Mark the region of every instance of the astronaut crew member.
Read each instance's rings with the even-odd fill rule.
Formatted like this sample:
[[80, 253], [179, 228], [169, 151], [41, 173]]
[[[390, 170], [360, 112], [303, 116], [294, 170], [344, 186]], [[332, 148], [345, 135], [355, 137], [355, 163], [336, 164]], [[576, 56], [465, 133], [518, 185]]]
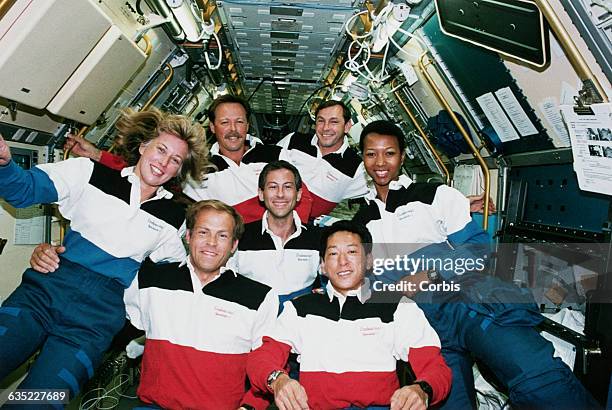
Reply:
[[[450, 388], [451, 374], [440, 353], [440, 343], [438, 337], [417, 305], [404, 297], [389, 301], [376, 300], [364, 275], [372, 265], [372, 239], [366, 227], [353, 222], [342, 220], [323, 230], [320, 247], [321, 269], [329, 279], [324, 293], [310, 293], [285, 302], [284, 308], [271, 332], [265, 335], [262, 346], [250, 354], [247, 369], [250, 381], [259, 392], [273, 392], [276, 404], [280, 410], [300, 409], [389, 408], [393, 410], [424, 410], [430, 403], [435, 404], [446, 396]], [[409, 385], [400, 387], [396, 369], [398, 359], [411, 364], [416, 380]], [[290, 352], [297, 353], [300, 363], [299, 382], [291, 378], [284, 370]]]
[[302, 193], [302, 181], [298, 170], [288, 162], [280, 160], [268, 163], [259, 175], [259, 198], [267, 209], [262, 219], [246, 224], [244, 234], [235, 253], [229, 261], [228, 266], [246, 276], [272, 287], [279, 295], [281, 303], [296, 296], [309, 292], [317, 279], [319, 260], [320, 227], [301, 222], [295, 209]]
[[172, 194], [161, 186], [175, 177], [183, 181], [188, 174], [195, 178], [201, 177], [208, 152], [203, 128], [183, 116], [165, 114], [154, 109], [141, 112], [126, 111], [117, 124], [117, 128], [134, 152], [132, 166], [117, 172], [86, 158], [71, 159], [57, 163], [43, 164], [26, 171], [12, 161], [9, 147], [0, 136], [0, 196], [16, 208], [41, 203], [57, 203], [62, 215], [71, 221], [71, 228], [64, 240], [65, 250], [53, 275], [43, 275], [30, 269], [24, 273], [21, 284], [3, 303], [0, 312], [0, 380], [6, 376], [40, 348], [40, 353], [25, 379], [19, 384], [19, 389], [69, 389], [73, 398], [83, 384], [91, 378], [113, 336], [124, 325], [125, 311], [123, 299], [124, 289], [130, 285], [144, 259], [173, 261], [185, 259], [185, 251], [178, 233], [184, 222], [184, 208], [171, 200]]
[[125, 300], [127, 313], [133, 325], [145, 331], [146, 337], [138, 396], [143, 402], [167, 408], [212, 409], [235, 409], [239, 407], [265, 409], [270, 404], [266, 399], [249, 391], [245, 395], [246, 363], [249, 352], [261, 345], [262, 336], [275, 324], [278, 308], [278, 297], [270, 287], [245, 277], [225, 266], [230, 254], [235, 251], [244, 228], [242, 218], [233, 207], [216, 200], [206, 200], [190, 205], [186, 218], [189, 253], [182, 262], [163, 264], [144, 263], [135, 281], [126, 293]]
[[363, 164], [358, 152], [350, 146], [347, 134], [352, 126], [350, 110], [342, 101], [329, 100], [320, 104], [315, 111], [315, 136], [296, 133], [289, 134], [277, 144], [290, 152], [288, 160], [298, 169], [303, 180], [310, 190], [312, 197], [311, 220], [319, 216], [331, 212], [338, 203], [345, 199], [355, 198], [364, 196], [368, 191]]
[[[534, 328], [543, 319], [536, 305], [517, 288], [484, 274], [470, 284], [470, 278], [477, 273], [467, 272], [460, 277], [451, 270], [440, 269], [414, 272], [402, 278], [382, 275], [381, 280], [394, 281], [398, 279], [415, 285], [411, 293], [440, 337], [442, 345], [442, 354], [453, 373], [452, 389], [441, 409], [458, 409], [477, 408], [472, 369], [474, 356], [489, 368], [508, 391], [511, 405], [517, 408], [559, 409], [599, 408], [595, 401], [560, 358], [555, 358], [552, 344], [543, 338]], [[400, 171], [405, 155], [405, 139], [401, 129], [389, 121], [375, 121], [365, 126], [360, 137], [360, 145], [366, 170], [375, 183], [367, 197], [368, 204], [355, 215], [354, 220], [367, 226], [371, 232], [375, 244], [430, 244], [413, 255], [428, 254], [440, 257], [477, 257], [488, 247], [489, 237], [470, 217], [469, 202], [459, 191], [442, 184], [416, 183]], [[436, 293], [421, 290], [423, 283], [444, 281], [457, 281], [463, 286], [460, 293], [452, 291]], [[488, 303], [499, 298], [500, 292], [508, 297], [498, 303]], [[431, 299], [434, 295], [441, 297], [438, 303]]]

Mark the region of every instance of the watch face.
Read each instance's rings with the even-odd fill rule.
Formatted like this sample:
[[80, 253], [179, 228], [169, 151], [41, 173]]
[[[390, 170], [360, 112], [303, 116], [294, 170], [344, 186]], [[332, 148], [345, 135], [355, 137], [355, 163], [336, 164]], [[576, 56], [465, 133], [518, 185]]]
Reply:
[[166, 0], [167, 3], [169, 7], [176, 8], [181, 6], [183, 2], [183, 0]]

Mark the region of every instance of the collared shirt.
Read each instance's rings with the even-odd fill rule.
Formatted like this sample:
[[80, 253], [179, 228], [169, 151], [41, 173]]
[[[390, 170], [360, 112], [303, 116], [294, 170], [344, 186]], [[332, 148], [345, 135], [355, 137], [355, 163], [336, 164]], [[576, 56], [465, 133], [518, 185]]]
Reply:
[[261, 221], [257, 221], [246, 224], [244, 234], [239, 242], [237, 251], [228, 262], [228, 266], [238, 271], [243, 275], [272, 287], [280, 295], [288, 295], [306, 289], [313, 283], [317, 276], [319, 264], [319, 256], [318, 251], [321, 228], [310, 225], [303, 225], [298, 217], [297, 212], [293, 210], [293, 219], [297, 230], [284, 242], [268, 228], [267, 211]]
[[192, 282], [193, 288], [197, 289], [198, 287], [203, 288], [216, 280], [226, 271], [230, 271], [236, 276], [237, 274], [230, 269], [224, 266], [220, 268], [220, 272], [216, 275], [208, 282], [203, 286], [200, 280], [189, 254], [185, 259], [179, 266], [179, 268], [186, 265], [189, 270]]
[[411, 363], [417, 378], [428, 382], [434, 390], [434, 402], [444, 398], [450, 387], [451, 374], [440, 354], [440, 340], [419, 307], [405, 298], [384, 303], [369, 302], [368, 286], [365, 284], [344, 296], [327, 284], [327, 295], [312, 293], [287, 301], [271, 333], [265, 336], [263, 345], [251, 354], [248, 365], [248, 373], [251, 383], [262, 391], [266, 391], [266, 379], [270, 372], [283, 367], [290, 352], [297, 353], [300, 364], [300, 382], [306, 391], [310, 408], [331, 409], [388, 405], [391, 397], [399, 385], [396, 372], [396, 361], [400, 359]]
[[[343, 138], [343, 142], [341, 146], [336, 150], [325, 155], [332, 154], [338, 154], [343, 155], [350, 146], [348, 141], [348, 137], [345, 135]], [[318, 138], [316, 134], [311, 138], [310, 144], [316, 148], [317, 152], [317, 157], [321, 158], [323, 155], [320, 148], [318, 144]]]
[[162, 186], [159, 186], [153, 196], [143, 201], [141, 199], [141, 181], [134, 171], [136, 167], [133, 166], [124, 168], [120, 171], [120, 175], [131, 183], [130, 198], [130, 208], [137, 212], [141, 205], [139, 204], [160, 199], [171, 199], [174, 195]]
[[449, 235], [459, 232], [471, 221], [468, 199], [457, 190], [443, 184], [421, 183], [414, 183], [407, 175], [400, 175], [399, 179], [391, 182], [389, 186], [389, 191], [385, 202], [378, 198], [375, 188], [371, 188], [366, 197], [367, 205], [362, 207], [358, 213], [354, 216], [354, 220], [367, 226], [372, 235], [374, 243], [406, 243], [419, 244], [438, 243], [446, 241]]
[[349, 290], [345, 296], [341, 292], [337, 291], [330, 280], [325, 287], [326, 293], [331, 303], [335, 296], [339, 301], [341, 310], [347, 297], [356, 296], [360, 303], [366, 303], [370, 299], [372, 294], [371, 291], [370, 282], [368, 278], [364, 278], [363, 284], [358, 288], [353, 290]]
[[[220, 146], [218, 142], [215, 142], [210, 149], [210, 156], [217, 156], [221, 158], [227, 162], [228, 166], [241, 166], [238, 164], [236, 162], [222, 154], [221, 154], [220, 150]], [[254, 149], [258, 144], [263, 144], [263, 142], [258, 138], [249, 134], [247, 134], [246, 138], [245, 143], [248, 147], [243, 156], [244, 157], [248, 153]]]
[[219, 409], [239, 408], [240, 403], [256, 404], [243, 398], [245, 394], [246, 361], [249, 352], [261, 345], [261, 339], [275, 323], [278, 307], [278, 297], [269, 287], [238, 274], [227, 268], [203, 287], [190, 260], [186, 259], [181, 263], [159, 264], [144, 263], [134, 283], [126, 293], [126, 313], [134, 326], [145, 331], [147, 339], [143, 359], [141, 379], [138, 395], [144, 402], [152, 402], [164, 408]]
[[329, 213], [336, 205], [344, 199], [360, 197], [368, 192], [364, 165], [357, 151], [349, 145], [348, 137], [344, 136], [343, 142], [339, 149], [331, 153], [322, 155], [316, 134], [311, 138], [304, 134], [293, 133], [282, 139], [278, 144], [290, 153], [289, 160], [299, 171], [302, 178], [313, 195], [313, 205], [310, 218], [315, 218], [323, 214]]
[[[274, 242], [276, 249], [283, 249], [284, 245], [283, 240], [272, 231], [269, 227], [268, 222], [268, 217], [269, 213], [267, 209], [263, 216], [262, 221], [262, 225], [261, 234], [268, 233], [272, 238]], [[294, 238], [298, 237], [302, 231], [302, 224], [295, 210], [292, 213], [293, 222], [296, 229], [294, 233], [289, 236], [285, 242], [287, 242]]]
[[15, 206], [22, 207], [38, 203], [57, 203], [61, 214], [71, 221], [70, 229], [63, 240], [66, 250], [62, 256], [95, 272], [117, 280], [126, 287], [131, 283], [143, 260], [148, 257], [155, 261], [175, 261], [184, 259], [185, 250], [179, 235], [184, 222], [184, 207], [171, 200], [172, 194], [160, 187], [153, 198], [141, 203], [140, 180], [134, 173], [134, 167], [126, 168], [119, 172], [85, 158], [74, 158], [56, 163], [41, 164], [26, 172], [11, 161], [6, 167], [0, 167], [0, 196]]
[[[211, 160], [217, 167], [217, 171], [207, 174], [205, 180], [196, 182], [191, 179], [185, 186], [183, 192], [194, 200], [218, 199], [235, 208], [243, 217], [245, 223], [260, 220], [265, 210], [258, 199], [258, 183], [259, 175], [264, 167], [270, 162], [277, 160], [287, 159], [287, 153], [282, 151], [280, 147], [273, 145], [264, 145], [258, 138], [248, 135], [247, 140], [250, 146], [243, 156], [239, 164], [219, 153], [219, 144], [215, 143], [211, 149]], [[304, 218], [308, 220], [308, 214]]]

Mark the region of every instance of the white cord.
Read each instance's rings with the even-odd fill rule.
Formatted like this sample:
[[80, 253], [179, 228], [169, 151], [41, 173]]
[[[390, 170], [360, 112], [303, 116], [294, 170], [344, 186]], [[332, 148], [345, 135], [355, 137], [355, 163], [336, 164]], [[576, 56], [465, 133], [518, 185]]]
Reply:
[[352, 24], [352, 20], [363, 14], [370, 12], [366, 8], [366, 10], [360, 12], [350, 17], [347, 21], [345, 25], [345, 30], [347, 34], [348, 35], [355, 40], [362, 39], [366, 38], [371, 35], [371, 31], [366, 33], [362, 35], [358, 35], [351, 32], [349, 28]]
[[204, 55], [206, 62], [208, 68], [212, 70], [216, 70], [220, 67], [222, 59], [222, 46], [220, 41], [216, 33], [214, 31], [210, 34], [214, 37], [218, 47], [218, 59], [217, 64], [213, 67], [211, 67], [210, 58], [209, 60], [208, 52], [204, 50]]
[[[136, 399], [139, 397], [126, 395], [118, 392], [118, 397], [110, 395], [125, 384], [129, 382], [130, 378], [129, 374], [120, 374], [118, 377], [119, 383], [111, 389], [107, 391], [103, 387], [93, 389], [84, 394], [79, 405], [79, 410], [89, 410], [93, 409], [104, 410], [109, 410], [115, 408], [118, 404], [121, 397], [132, 399]], [[87, 396], [99, 391], [103, 392], [100, 397], [93, 397], [84, 401]], [[103, 400], [108, 400], [112, 403], [106, 406], [100, 405]], [[122, 381], [122, 377], [125, 379]]]
[[400, 32], [415, 40], [426, 50], [429, 48], [425, 41], [420, 38], [419, 36], [409, 32], [399, 27], [398, 30]]
[[407, 56], [413, 59], [418, 58], [421, 54], [422, 53], [416, 54], [415, 54], [405, 51], [391, 36], [389, 39], [398, 50]]

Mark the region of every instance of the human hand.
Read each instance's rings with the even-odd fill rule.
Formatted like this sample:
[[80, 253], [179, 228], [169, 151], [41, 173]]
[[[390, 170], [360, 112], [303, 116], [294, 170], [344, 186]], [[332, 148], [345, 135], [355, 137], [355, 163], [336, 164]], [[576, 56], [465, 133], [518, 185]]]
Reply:
[[276, 406], [281, 410], [302, 410], [309, 409], [308, 402], [307, 404], [308, 398], [304, 388], [299, 382], [291, 378], [287, 375], [283, 374], [274, 381], [271, 386], [274, 394]]
[[[484, 207], [484, 197], [485, 195], [484, 192], [480, 195], [471, 195], [467, 196], [470, 203], [470, 212], [476, 212], [483, 213]], [[489, 214], [496, 213], [496, 207], [492, 199], [489, 196]]]
[[47, 273], [54, 272], [59, 266], [60, 259], [58, 255], [66, 251], [64, 246], [53, 246], [47, 243], [41, 243], [34, 250], [30, 260], [30, 266], [35, 270], [41, 273]]
[[6, 142], [3, 138], [1, 134], [0, 135], [0, 166], [2, 166], [6, 165], [10, 162], [11, 158], [10, 148]]
[[88, 141], [82, 136], [71, 134], [67, 134], [66, 141], [64, 145], [64, 151], [69, 151], [75, 155], [92, 159], [96, 161], [100, 161], [101, 151], [94, 144]]
[[392, 396], [390, 402], [390, 410], [426, 410], [428, 406], [428, 396], [417, 383], [412, 385], [405, 386], [395, 391]]

